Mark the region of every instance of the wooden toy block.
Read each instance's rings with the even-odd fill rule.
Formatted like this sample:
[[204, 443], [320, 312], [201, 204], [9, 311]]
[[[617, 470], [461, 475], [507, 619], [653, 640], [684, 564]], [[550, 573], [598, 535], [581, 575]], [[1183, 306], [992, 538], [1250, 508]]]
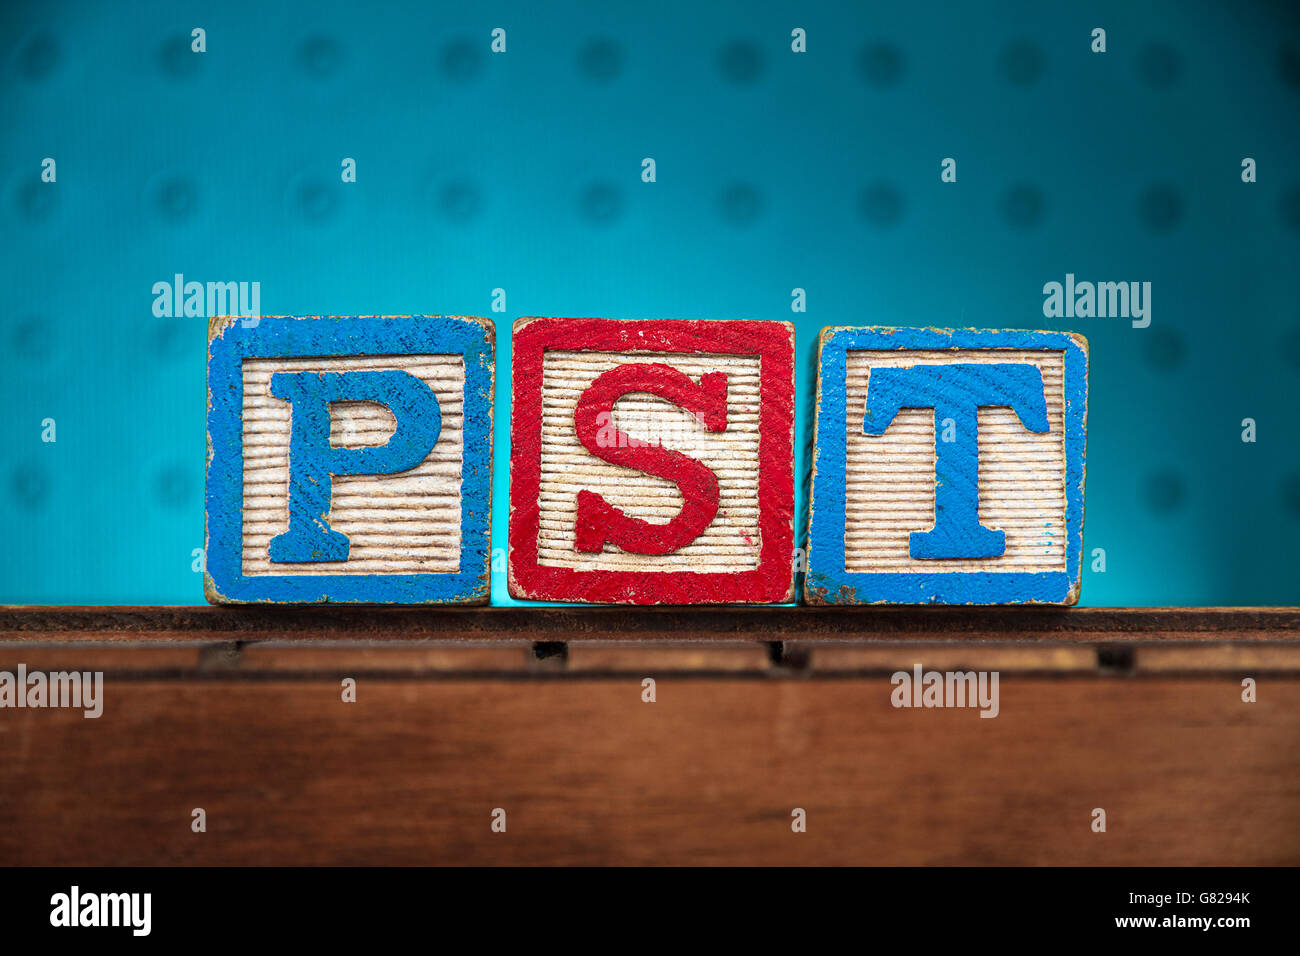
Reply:
[[804, 600], [813, 604], [1074, 604], [1078, 601], [1081, 569], [1088, 346], [1082, 335], [1049, 331], [1005, 331], [890, 328], [827, 328], [820, 336], [812, 479]]
[[494, 330], [488, 319], [453, 316], [310, 317], [213, 318], [209, 328], [206, 517], [206, 594], [211, 603], [268, 603], [482, 604], [489, 598]]
[[512, 346], [512, 434], [508, 575], [511, 595], [533, 600], [649, 604], [772, 603], [793, 599], [793, 325], [783, 322], [526, 318], [516, 321]]

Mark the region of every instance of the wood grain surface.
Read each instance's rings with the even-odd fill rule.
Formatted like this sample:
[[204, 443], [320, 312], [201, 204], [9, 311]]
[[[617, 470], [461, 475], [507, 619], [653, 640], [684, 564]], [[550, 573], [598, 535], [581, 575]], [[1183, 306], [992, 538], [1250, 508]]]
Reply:
[[[464, 359], [458, 354], [246, 359], [243, 364], [243, 573], [249, 575], [401, 574], [450, 573], [459, 570], [461, 555], [461, 484], [464, 449]], [[347, 561], [299, 563], [271, 563], [268, 542], [289, 528], [289, 457], [291, 405], [270, 395], [270, 376], [279, 371], [343, 372], [356, 370], [401, 370], [423, 380], [437, 397], [442, 420], [438, 439], [427, 458], [415, 468], [395, 474], [335, 476], [328, 517], [331, 529], [349, 537], [350, 549]], [[351, 448], [382, 445], [392, 436], [397, 420], [385, 406], [364, 402], [339, 402], [330, 407], [330, 445]]]
[[[640, 673], [621, 678], [437, 680], [361, 676], [356, 704], [341, 703], [338, 680], [325, 676], [109, 680], [99, 721], [66, 711], [0, 710], [0, 859], [9, 864], [955, 864], [1300, 864], [1300, 679], [1261, 679], [1258, 704], [1242, 704], [1236, 675], [1180, 679], [1005, 676], [998, 718], [981, 720], [973, 710], [901, 710], [890, 707], [887, 677], [839, 679], [658, 678], [656, 703], [642, 703]], [[206, 810], [207, 833], [190, 832], [191, 810]], [[1107, 833], [1089, 829], [1096, 806], [1107, 810]], [[807, 833], [790, 830], [795, 807], [807, 811]], [[508, 813], [505, 834], [489, 829], [496, 807]]]

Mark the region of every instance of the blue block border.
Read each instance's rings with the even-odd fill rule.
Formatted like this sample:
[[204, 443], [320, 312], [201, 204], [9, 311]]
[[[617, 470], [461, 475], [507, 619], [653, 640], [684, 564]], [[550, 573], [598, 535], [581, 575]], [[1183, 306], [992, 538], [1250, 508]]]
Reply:
[[[1084, 498], [1088, 353], [1086, 339], [1078, 334], [1052, 331], [952, 330], [920, 328], [840, 327], [823, 329], [819, 344], [817, 394], [806, 572], [803, 591], [805, 602], [821, 604], [1074, 604], [1077, 600], [1080, 581]], [[995, 349], [1056, 349], [1064, 352], [1066, 495], [1066, 571], [1041, 573], [1003, 572], [872, 573], [845, 571], [846, 361], [847, 351], [899, 349]]]
[[[326, 317], [266, 317], [247, 327], [239, 319], [213, 319], [208, 356], [208, 455], [205, 505], [206, 525], [206, 590], [213, 603], [371, 603], [375, 604], [486, 603], [490, 592], [490, 546], [494, 332], [489, 320], [452, 316], [330, 316]], [[464, 358], [465, 374], [460, 571], [445, 574], [247, 575], [242, 574], [243, 455], [242, 445], [243, 361], [247, 358], [376, 355], [458, 354]]]

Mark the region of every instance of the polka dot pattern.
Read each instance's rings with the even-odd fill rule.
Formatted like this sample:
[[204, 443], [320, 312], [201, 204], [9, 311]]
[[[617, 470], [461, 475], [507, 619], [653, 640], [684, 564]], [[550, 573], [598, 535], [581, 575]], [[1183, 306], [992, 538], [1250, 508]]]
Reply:
[[[1300, 455], [1286, 421], [1300, 382], [1300, 316], [1291, 295], [1300, 236], [1300, 124], [1289, 123], [1300, 91], [1300, 50], [1293, 22], [1266, 4], [1225, 34], [1214, 16], [1189, 4], [1176, 19], [1137, 7], [1114, 20], [1071, 4], [1026, 12], [997, 0], [977, 18], [839, 4], [800, 11], [727, 1], [684, 20], [653, 6], [632, 21], [597, 7], [580, 13], [508, 0], [490, 10], [359, 19], [349, 8], [291, 0], [281, 9], [236, 5], [167, 22], [112, 16], [54, 17], [38, 3], [0, 13], [0, 96], [7, 132], [0, 145], [0, 268], [8, 295], [0, 324], [0, 513], [10, 533], [35, 542], [21, 567], [0, 557], [0, 601], [21, 601], [63, 575], [68, 553], [95, 547], [109, 555], [81, 580], [67, 579], [67, 600], [202, 601], [187, 560], [165, 568], [162, 555], [186, 555], [202, 539], [206, 316], [185, 316], [171, 283], [218, 283], [258, 283], [263, 313], [490, 312], [493, 289], [507, 290], [510, 312], [496, 315], [499, 344], [516, 314], [765, 318], [796, 323], [801, 447], [807, 447], [816, 336], [825, 324], [1072, 329], [1090, 340], [1087, 535], [1133, 574], [1092, 574], [1083, 603], [1300, 604], [1290, 556], [1300, 512]], [[1045, 285], [1076, 281], [1151, 284], [1146, 316], [1052, 314]], [[495, 543], [508, 514], [508, 445], [497, 430]], [[1090, 51], [1094, 25], [1107, 28], [1107, 53]], [[1240, 180], [1244, 156], [1258, 159], [1258, 182]], [[1256, 443], [1241, 442], [1243, 417], [1260, 422]], [[45, 418], [58, 420], [58, 442], [40, 441]], [[340, 177], [342, 158], [357, 158], [356, 182]], [[643, 157], [655, 157], [657, 181], [641, 180]], [[41, 181], [44, 158], [57, 159], [57, 181]], [[206, 52], [192, 51], [193, 27], [206, 28]], [[495, 27], [508, 30], [508, 52], [493, 51]], [[791, 49], [792, 28], [806, 29], [806, 52]], [[940, 178], [946, 157], [957, 160], [957, 182]], [[83, 515], [102, 516], [94, 540]], [[791, 311], [794, 287], [808, 311]]]

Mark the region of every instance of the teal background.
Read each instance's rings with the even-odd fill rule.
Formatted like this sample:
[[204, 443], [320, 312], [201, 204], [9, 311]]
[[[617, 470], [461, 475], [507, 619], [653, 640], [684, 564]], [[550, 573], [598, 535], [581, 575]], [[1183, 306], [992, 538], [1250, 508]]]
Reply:
[[[1294, 545], [1300, 531], [1299, 312], [1294, 292], [1300, 251], [1300, 17], [1295, 4], [787, 3], [26, 3], [0, 6], [0, 603], [202, 603], [192, 551], [203, 544], [205, 319], [154, 317], [152, 286], [178, 272], [198, 281], [259, 281], [264, 314], [453, 313], [492, 315], [499, 328], [493, 545], [504, 547], [508, 469], [509, 322], [520, 315], [792, 319], [798, 327], [799, 475], [806, 474], [816, 332], [825, 325], [875, 324], [1076, 329], [1092, 343], [1083, 605], [1300, 604]], [[1153, 282], [1152, 326], [1135, 330], [1123, 319], [1044, 320], [1042, 286], [1069, 271], [1081, 279]], [[340, 182], [341, 158], [357, 159], [358, 182]], [[940, 183], [942, 158], [957, 159], [958, 182]], [[1093, 27], [1107, 29], [1107, 53], [1089, 52]], [[191, 28], [207, 30], [207, 53], [190, 52]], [[507, 53], [490, 53], [492, 28], [507, 30]], [[790, 51], [792, 28], [806, 29], [808, 53]], [[39, 181], [45, 156], [57, 159], [57, 183]], [[793, 288], [807, 289], [807, 313], [790, 312]], [[1245, 156], [1258, 161], [1258, 183], [1240, 181]], [[642, 158], [657, 160], [657, 183], [641, 182]], [[1240, 441], [1244, 417], [1258, 422], [1258, 442]], [[57, 443], [41, 442], [42, 419], [57, 420]], [[1106, 573], [1090, 570], [1092, 549], [1106, 549]], [[507, 290], [507, 312], [490, 312], [496, 287]], [[497, 573], [493, 600], [511, 604]]]

